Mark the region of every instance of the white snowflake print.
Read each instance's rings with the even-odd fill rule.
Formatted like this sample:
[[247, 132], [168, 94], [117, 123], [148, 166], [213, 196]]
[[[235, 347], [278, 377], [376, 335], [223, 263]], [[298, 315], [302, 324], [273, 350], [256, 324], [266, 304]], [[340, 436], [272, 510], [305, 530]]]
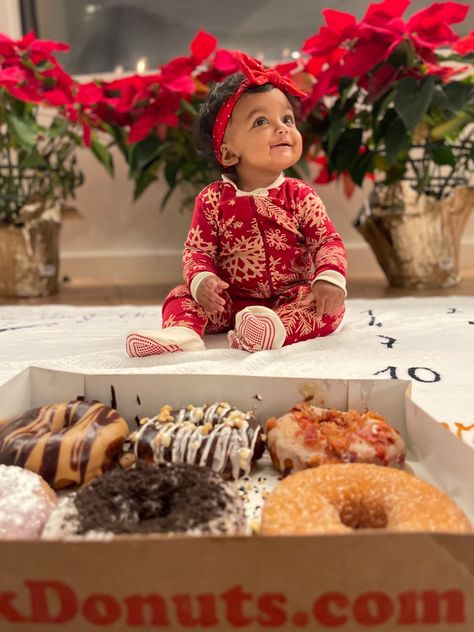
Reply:
[[266, 238], [270, 246], [278, 250], [283, 250], [288, 248], [288, 244], [286, 235], [279, 229], [269, 229], [266, 234]]
[[222, 244], [221, 257], [221, 266], [228, 274], [235, 282], [246, 281], [264, 276], [266, 269], [266, 262], [265, 251], [258, 224], [255, 219], [252, 219], [252, 226], [246, 236], [237, 236], [232, 240]]

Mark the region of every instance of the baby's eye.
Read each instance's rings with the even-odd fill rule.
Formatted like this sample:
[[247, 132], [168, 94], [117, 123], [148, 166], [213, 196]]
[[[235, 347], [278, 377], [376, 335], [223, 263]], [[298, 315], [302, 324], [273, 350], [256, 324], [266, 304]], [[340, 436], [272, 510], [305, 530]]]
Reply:
[[294, 122], [294, 118], [290, 115], [285, 115], [283, 118], [283, 120], [284, 124], [288, 124], [293, 125], [295, 121]]
[[269, 122], [267, 120], [265, 117], [260, 117], [256, 119], [254, 123], [254, 127], [256, 127], [264, 125]]

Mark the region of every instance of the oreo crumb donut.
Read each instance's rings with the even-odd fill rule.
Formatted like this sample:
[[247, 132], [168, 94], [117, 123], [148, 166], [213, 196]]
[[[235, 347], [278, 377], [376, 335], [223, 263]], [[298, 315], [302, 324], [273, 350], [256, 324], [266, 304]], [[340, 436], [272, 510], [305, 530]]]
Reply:
[[56, 505], [57, 499], [55, 492], [49, 486], [39, 475], [16, 466], [0, 465], [0, 540], [35, 539], [40, 537], [44, 526]]
[[293, 407], [290, 412], [279, 418], [270, 418], [265, 425], [267, 444], [274, 466], [283, 473], [288, 473], [325, 464], [361, 462], [395, 467], [404, 465], [406, 451], [404, 441], [397, 430], [389, 425], [383, 416], [371, 411], [361, 414], [354, 410], [344, 412], [333, 409], [320, 408], [306, 403], [302, 403]]
[[473, 530], [467, 517], [448, 496], [433, 486], [404, 471], [371, 464], [325, 464], [315, 469], [307, 469], [291, 475], [281, 481], [266, 499], [262, 513], [261, 533], [269, 535], [289, 535], [349, 533], [357, 529], [385, 529], [391, 531], [415, 531], [468, 533]]
[[243, 502], [234, 486], [209, 469], [191, 465], [153, 464], [138, 463], [136, 467], [128, 470], [116, 469], [103, 475], [59, 503], [57, 510], [53, 513], [43, 533], [44, 539], [65, 539], [83, 537], [90, 539], [111, 538], [118, 535], [147, 534], [227, 535], [246, 533], [246, 523]]
[[217, 402], [209, 405], [199, 406], [189, 405], [175, 411], [168, 405], [162, 407], [159, 414], [153, 418], [141, 420], [139, 429], [129, 437], [137, 459], [152, 463], [161, 463], [165, 462], [194, 464], [208, 467], [227, 478], [236, 478], [249, 474], [252, 462], [260, 458], [264, 450], [263, 436], [261, 427], [257, 425], [254, 413], [241, 411], [224, 402]]
[[8, 465], [16, 465], [40, 474], [54, 489], [60, 489], [75, 484], [79, 485], [87, 482], [114, 466], [129, 430], [127, 422], [114, 410], [98, 402], [78, 401], [64, 403], [52, 404], [30, 410], [0, 425], [0, 463]]

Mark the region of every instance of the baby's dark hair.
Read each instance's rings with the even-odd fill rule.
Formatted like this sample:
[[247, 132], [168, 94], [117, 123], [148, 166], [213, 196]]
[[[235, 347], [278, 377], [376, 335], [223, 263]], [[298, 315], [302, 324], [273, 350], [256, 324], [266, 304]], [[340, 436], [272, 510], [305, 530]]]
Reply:
[[[197, 123], [198, 149], [199, 153], [211, 163], [219, 172], [236, 172], [234, 167], [227, 168], [220, 164], [217, 159], [214, 150], [212, 134], [215, 120], [219, 111], [224, 104], [238, 89], [245, 77], [242, 73], [238, 72], [229, 76], [222, 81], [215, 85], [201, 106]], [[269, 91], [273, 88], [272, 84], [268, 83], [261, 86], [257, 85], [249, 87], [245, 92], [252, 93], [256, 93]]]

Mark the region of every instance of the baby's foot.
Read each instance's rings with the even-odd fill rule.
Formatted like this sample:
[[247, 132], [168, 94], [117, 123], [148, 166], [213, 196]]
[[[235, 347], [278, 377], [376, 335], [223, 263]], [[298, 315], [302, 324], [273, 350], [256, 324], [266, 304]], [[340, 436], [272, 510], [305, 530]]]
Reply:
[[135, 331], [128, 334], [126, 340], [126, 348], [127, 354], [131, 357], [143, 357], [153, 355], [186, 351], [200, 351], [205, 349], [204, 343], [201, 337], [192, 329], [182, 326], [173, 326], [164, 329], [152, 331]]
[[272, 310], [263, 306], [251, 306], [244, 309], [237, 313], [235, 321], [235, 330], [228, 331], [228, 342], [230, 348], [244, 350], [250, 352], [280, 348], [283, 346], [286, 336], [286, 332], [283, 324], [278, 315]]

